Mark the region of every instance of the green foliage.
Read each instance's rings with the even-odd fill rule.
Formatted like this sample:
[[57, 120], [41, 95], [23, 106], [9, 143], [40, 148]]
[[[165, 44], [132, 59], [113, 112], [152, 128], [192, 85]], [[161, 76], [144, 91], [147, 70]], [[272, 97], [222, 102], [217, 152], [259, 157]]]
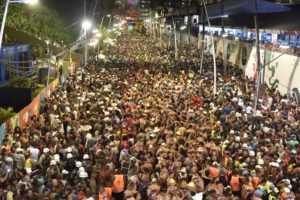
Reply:
[[[44, 41], [48, 39], [55, 43], [63, 45], [72, 42], [72, 38], [69, 33], [65, 28], [65, 25], [56, 11], [49, 9], [40, 3], [37, 5], [31, 6], [24, 4], [11, 4], [9, 8], [8, 16], [7, 18], [6, 25], [18, 30], [25, 32], [31, 35]], [[5, 1], [1, 1], [0, 4], [3, 11], [3, 5]], [[0, 17], [2, 20], [2, 12], [0, 12]], [[40, 52], [40, 49], [36, 50]]]
[[4, 123], [9, 119], [13, 117], [15, 115], [17, 114], [14, 112], [13, 113], [13, 108], [10, 107], [6, 109], [5, 108], [1, 108], [0, 106], [0, 125]]
[[6, 85], [7, 87], [20, 88], [30, 88], [31, 86], [31, 80], [29, 78], [21, 77], [15, 77], [11, 79], [10, 79], [7, 85]]
[[40, 85], [34, 89], [32, 94], [33, 98], [34, 98], [40, 94], [45, 87], [44, 85]]
[[[41, 84], [45, 85], [46, 87], [48, 77], [44, 77], [41, 82]], [[49, 84], [55, 80], [57, 78], [53, 77], [50, 77], [49, 80]]]
[[102, 32], [102, 38], [100, 39], [104, 40], [111, 37], [111, 35], [110, 37], [111, 33], [109, 33], [107, 28], [106, 27], [102, 27], [101, 34]]

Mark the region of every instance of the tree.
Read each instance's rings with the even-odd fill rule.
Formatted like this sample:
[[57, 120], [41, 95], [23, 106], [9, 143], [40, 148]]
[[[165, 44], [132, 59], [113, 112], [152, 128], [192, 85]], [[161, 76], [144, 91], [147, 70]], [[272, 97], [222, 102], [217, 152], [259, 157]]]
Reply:
[[[6, 25], [11, 27], [17, 30], [20, 30], [24, 32], [40, 39], [44, 41], [48, 39], [59, 44], [63, 42], [69, 44], [72, 40], [71, 34], [65, 29], [65, 25], [56, 11], [52, 10], [41, 4], [32, 7], [22, 4], [10, 4], [9, 10], [7, 18]], [[1, 1], [0, 4], [1, 9], [3, 10], [5, 1]], [[0, 12], [1, 19], [4, 13]]]

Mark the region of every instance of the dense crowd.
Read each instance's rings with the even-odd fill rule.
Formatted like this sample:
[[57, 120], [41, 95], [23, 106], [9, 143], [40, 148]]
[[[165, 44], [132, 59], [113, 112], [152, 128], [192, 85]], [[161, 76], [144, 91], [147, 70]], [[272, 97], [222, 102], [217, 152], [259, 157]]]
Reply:
[[[300, 109], [294, 99], [280, 94], [274, 90], [266, 88], [259, 99], [257, 113], [253, 111], [254, 90], [255, 86], [254, 82], [244, 77], [238, 69], [229, 69], [229, 76], [223, 76], [218, 70], [218, 94], [213, 96], [212, 58], [206, 54], [202, 74], [199, 73], [199, 57], [197, 49], [182, 49], [179, 61], [173, 61], [174, 50], [166, 44], [140, 35], [124, 35], [116, 41], [116, 46], [103, 49], [104, 54], [109, 55], [106, 63], [93, 61], [88, 66], [78, 68], [44, 103], [39, 116], [33, 116], [25, 129], [16, 128], [7, 134], [1, 145], [0, 170], [0, 198], [9, 200], [16, 199], [32, 200], [60, 199], [77, 200], [81, 199], [118, 200], [126, 199], [173, 200], [215, 200], [250, 199], [257, 200], [300, 199], [300, 158], [299, 131]], [[217, 64], [222, 68], [222, 62]]]

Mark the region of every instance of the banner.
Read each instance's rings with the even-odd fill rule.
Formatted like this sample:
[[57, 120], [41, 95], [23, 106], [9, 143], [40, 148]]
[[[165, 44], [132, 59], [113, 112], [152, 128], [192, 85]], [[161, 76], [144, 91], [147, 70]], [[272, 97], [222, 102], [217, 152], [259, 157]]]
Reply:
[[[261, 66], [265, 68], [265, 73], [264, 80], [267, 85], [271, 88], [278, 90], [282, 94], [287, 94], [291, 95], [296, 98], [297, 102], [300, 103], [300, 78], [299, 80], [300, 74], [300, 57], [295, 56], [266, 50], [261, 50], [260, 52], [261, 62]], [[256, 49], [257, 48], [253, 47], [245, 72], [245, 75], [254, 79], [256, 79], [258, 74], [257, 70], [256, 61]]]
[[300, 74], [300, 58], [296, 56], [284, 54], [283, 56], [281, 53], [276, 52], [266, 51], [265, 62], [266, 63], [265, 70], [265, 82], [272, 88], [276, 89], [282, 93], [283, 94], [291, 94], [296, 95], [295, 97], [299, 99], [300, 79], [299, 80]]
[[31, 117], [35, 115], [36, 116], [40, 115], [39, 114], [40, 108], [40, 95], [38, 95], [30, 104], [19, 112], [19, 127], [22, 128], [20, 129], [25, 128], [26, 124], [30, 121]]
[[43, 103], [45, 98], [49, 98], [52, 92], [56, 89], [59, 84], [59, 81], [57, 77], [55, 80], [48, 85], [48, 87], [43, 90], [29, 105], [24, 108], [16, 115], [10, 119], [5, 123], [3, 123], [0, 127], [0, 144], [2, 144], [3, 139], [8, 131], [13, 131], [15, 127], [25, 128], [28, 122], [30, 122], [31, 117], [35, 115], [35, 116], [39, 116], [40, 108]]
[[[253, 80], [257, 80], [258, 76], [257, 58], [256, 53], [256, 49], [257, 48], [253, 47], [251, 52], [249, 60], [245, 71], [245, 75]], [[264, 60], [263, 61], [264, 50], [261, 49], [260, 52], [260, 57], [261, 57], [260, 61], [262, 66], [263, 66]]]
[[6, 124], [5, 123], [1, 125], [0, 128], [0, 144], [2, 144], [2, 142], [6, 134]]

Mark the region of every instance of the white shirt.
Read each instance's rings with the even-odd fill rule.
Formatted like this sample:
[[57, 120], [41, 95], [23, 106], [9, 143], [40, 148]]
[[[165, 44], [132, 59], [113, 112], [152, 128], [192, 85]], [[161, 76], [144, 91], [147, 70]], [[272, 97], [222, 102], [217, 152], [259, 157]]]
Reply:
[[40, 150], [31, 146], [27, 149], [30, 153], [31, 157], [34, 161], [38, 161], [38, 157], [39, 157]]
[[203, 193], [199, 193], [195, 194], [193, 197], [192, 195], [192, 200], [202, 200], [203, 198]]

